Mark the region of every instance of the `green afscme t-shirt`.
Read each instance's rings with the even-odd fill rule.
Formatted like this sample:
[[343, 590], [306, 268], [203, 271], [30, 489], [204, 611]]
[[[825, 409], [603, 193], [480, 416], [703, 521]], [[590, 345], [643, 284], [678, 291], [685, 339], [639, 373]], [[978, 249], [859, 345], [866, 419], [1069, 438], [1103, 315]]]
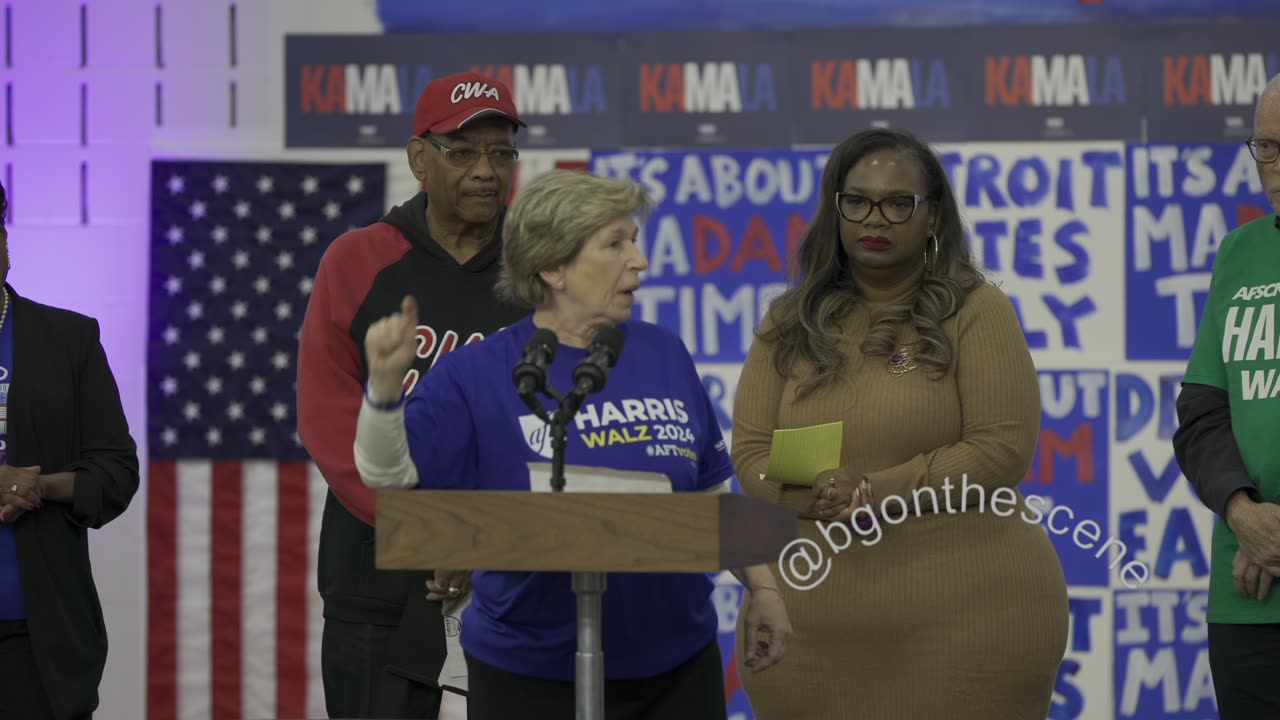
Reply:
[[[1217, 387], [1228, 391], [1234, 435], [1249, 474], [1265, 500], [1280, 498], [1280, 337], [1276, 332], [1280, 319], [1280, 230], [1274, 213], [1248, 223], [1225, 236], [1213, 265], [1211, 287], [1184, 381]], [[1265, 601], [1242, 597], [1235, 590], [1232, 572], [1238, 541], [1221, 519], [1213, 526], [1208, 621], [1227, 623], [1280, 623], [1280, 594], [1273, 589]]]

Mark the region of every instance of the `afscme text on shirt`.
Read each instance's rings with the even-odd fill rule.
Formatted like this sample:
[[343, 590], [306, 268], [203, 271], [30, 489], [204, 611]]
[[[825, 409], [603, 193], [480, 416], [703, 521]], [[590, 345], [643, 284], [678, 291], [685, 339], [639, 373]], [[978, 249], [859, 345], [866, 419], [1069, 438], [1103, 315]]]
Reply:
[[1272, 283], [1267, 285], [1249, 286], [1242, 286], [1232, 298], [1234, 300], [1239, 300], [1250, 301], [1262, 298], [1271, 298], [1280, 295], [1280, 283]]

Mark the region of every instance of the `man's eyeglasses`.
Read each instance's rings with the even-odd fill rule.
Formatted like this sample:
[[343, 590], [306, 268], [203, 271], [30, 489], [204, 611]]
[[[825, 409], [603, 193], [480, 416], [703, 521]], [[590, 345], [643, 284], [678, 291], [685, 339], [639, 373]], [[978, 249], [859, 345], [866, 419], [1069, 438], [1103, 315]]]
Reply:
[[1271, 163], [1276, 161], [1280, 156], [1280, 141], [1268, 139], [1256, 139], [1252, 137], [1244, 143], [1248, 146], [1250, 151], [1256, 162], [1263, 163]]
[[851, 193], [837, 192], [836, 202], [840, 215], [847, 221], [857, 223], [865, 221], [874, 209], [879, 208], [885, 219], [892, 224], [902, 224], [910, 220], [918, 207], [920, 201], [928, 199], [924, 196], [912, 195], [891, 196], [878, 201], [873, 201], [864, 196]]
[[510, 167], [515, 163], [519, 156], [518, 150], [512, 147], [496, 147], [485, 150], [480, 150], [468, 147], [459, 147], [449, 148], [439, 143], [434, 137], [428, 135], [423, 138], [438, 150], [449, 163], [456, 167], [463, 168], [469, 167], [478, 160], [480, 156], [487, 155], [494, 167]]

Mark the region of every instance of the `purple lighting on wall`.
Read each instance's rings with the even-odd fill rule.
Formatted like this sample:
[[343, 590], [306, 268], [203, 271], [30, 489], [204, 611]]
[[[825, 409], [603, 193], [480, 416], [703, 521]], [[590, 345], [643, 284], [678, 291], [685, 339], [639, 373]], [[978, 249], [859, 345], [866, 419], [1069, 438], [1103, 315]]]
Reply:
[[145, 439], [145, 361], [149, 233], [148, 174], [153, 129], [150, 104], [137, 113], [131, 105], [141, 86], [147, 96], [157, 73], [146, 58], [139, 64], [136, 42], [148, 43], [151, 27], [136, 28], [137, 13], [115, 12], [85, 3], [25, 2], [3, 7], [4, 115], [4, 150], [0, 164], [10, 206], [7, 219], [12, 263], [10, 282], [19, 293], [31, 299], [90, 315], [99, 321], [101, 339], [118, 382], [132, 433], [141, 445]]

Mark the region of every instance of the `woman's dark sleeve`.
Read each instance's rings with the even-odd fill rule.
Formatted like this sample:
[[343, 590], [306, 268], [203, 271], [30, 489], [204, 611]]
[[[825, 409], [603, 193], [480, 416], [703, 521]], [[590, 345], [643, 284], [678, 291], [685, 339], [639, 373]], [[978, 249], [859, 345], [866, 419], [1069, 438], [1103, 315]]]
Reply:
[[80, 394], [75, 421], [80, 429], [80, 454], [66, 470], [75, 473], [74, 492], [71, 510], [71, 520], [82, 526], [96, 529], [113, 520], [127, 509], [140, 484], [139, 463], [136, 444], [130, 434], [116, 382], [100, 340], [98, 322], [92, 321], [85, 329], [83, 340], [84, 355], [76, 385]]

